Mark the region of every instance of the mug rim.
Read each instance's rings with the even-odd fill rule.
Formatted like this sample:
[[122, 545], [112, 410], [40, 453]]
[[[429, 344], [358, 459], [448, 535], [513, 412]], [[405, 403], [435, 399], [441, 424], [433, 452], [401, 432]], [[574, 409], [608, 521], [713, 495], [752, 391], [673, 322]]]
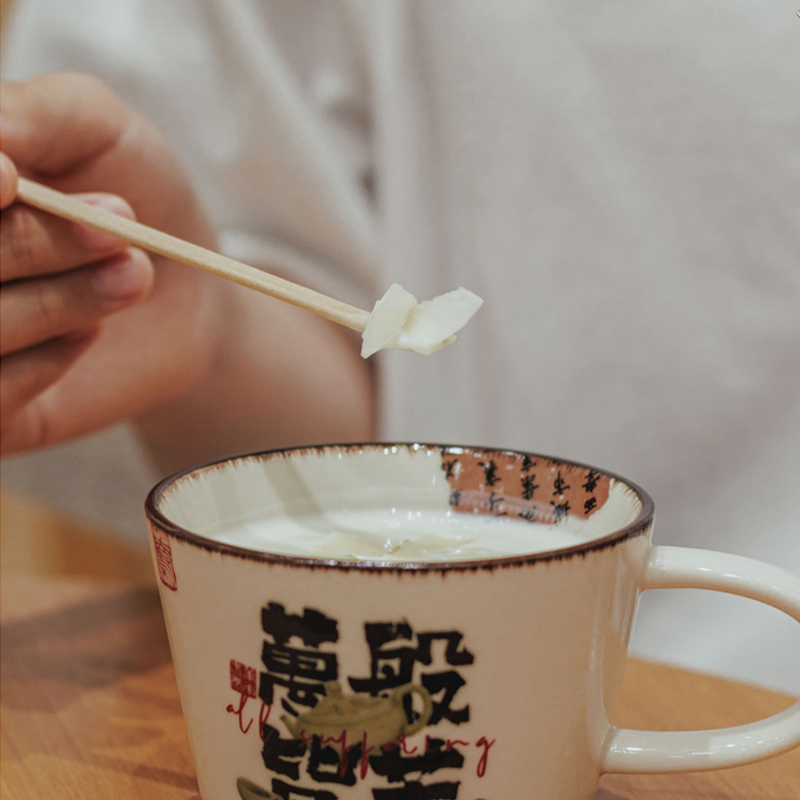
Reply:
[[[654, 502], [650, 495], [637, 484], [613, 472], [574, 460], [519, 449], [409, 441], [369, 441], [364, 442], [305, 445], [248, 452], [219, 458], [180, 470], [163, 478], [147, 494], [144, 505], [147, 520], [161, 532], [212, 552], [235, 556], [253, 561], [302, 567], [364, 572], [465, 572], [565, 560], [578, 555], [585, 556], [592, 552], [604, 550], [648, 531], [653, 523]], [[570, 546], [530, 553], [456, 561], [395, 561], [339, 559], [269, 552], [218, 541], [178, 525], [161, 512], [159, 505], [165, 492], [184, 478], [225, 464], [253, 459], [260, 460], [275, 456], [341, 450], [387, 449], [398, 448], [450, 451], [460, 450], [490, 454], [502, 454], [543, 459], [581, 469], [593, 470], [624, 485], [635, 493], [641, 504], [640, 511], [633, 521], [603, 536]]]

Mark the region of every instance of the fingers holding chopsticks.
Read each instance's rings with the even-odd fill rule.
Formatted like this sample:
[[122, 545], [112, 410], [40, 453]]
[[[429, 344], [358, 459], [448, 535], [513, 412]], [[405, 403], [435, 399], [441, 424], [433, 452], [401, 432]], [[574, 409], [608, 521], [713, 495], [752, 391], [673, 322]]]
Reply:
[[[107, 315], [143, 298], [152, 285], [152, 266], [147, 254], [104, 232], [63, 220], [20, 203], [14, 203], [15, 166], [4, 154], [0, 154], [0, 304], [3, 328], [0, 349], [3, 355], [94, 325]], [[134, 213], [122, 199], [111, 195], [82, 195], [80, 199], [132, 219]]]
[[[140, 301], [149, 292], [153, 279], [153, 268], [149, 257], [142, 251], [116, 238], [87, 227], [62, 220], [14, 201], [17, 174], [15, 164], [4, 154], [0, 153], [0, 357], [0, 397], [4, 422], [11, 420], [35, 397], [62, 376], [98, 335], [103, 318]], [[107, 195], [82, 195], [82, 199], [128, 217], [134, 216], [130, 207], [119, 198]]]
[[[58, 218], [20, 203], [15, 203], [1, 208], [3, 228], [0, 240], [0, 269], [3, 282], [58, 273], [123, 252], [129, 245], [120, 239], [104, 232]], [[85, 202], [110, 210], [119, 215], [134, 218], [131, 209], [122, 199], [111, 195], [75, 195]]]
[[5, 356], [58, 337], [69, 335], [100, 324], [103, 318], [136, 302], [146, 294], [152, 279], [152, 268], [148, 257], [140, 250], [131, 248], [122, 253], [84, 267], [54, 274], [50, 276], [4, 283], [0, 295], [0, 313], [2, 317], [2, 335], [0, 339], [0, 355]]

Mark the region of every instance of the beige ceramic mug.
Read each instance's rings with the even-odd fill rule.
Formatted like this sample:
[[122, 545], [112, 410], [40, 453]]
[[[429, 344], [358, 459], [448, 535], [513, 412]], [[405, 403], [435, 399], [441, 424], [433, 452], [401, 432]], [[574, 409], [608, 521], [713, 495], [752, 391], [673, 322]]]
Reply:
[[603, 773], [709, 770], [764, 759], [800, 744], [800, 704], [760, 722], [724, 730], [662, 733], [615, 729], [611, 724], [639, 594], [645, 589], [692, 587], [733, 593], [765, 602], [800, 620], [800, 579], [778, 568], [736, 556], [651, 544], [653, 505], [648, 495], [630, 482], [598, 469], [538, 455], [467, 447], [375, 444], [278, 451], [231, 459], [185, 472], [161, 482], [147, 498], [147, 513], [164, 614], [203, 800], [356, 800], [517, 800], [590, 800]]

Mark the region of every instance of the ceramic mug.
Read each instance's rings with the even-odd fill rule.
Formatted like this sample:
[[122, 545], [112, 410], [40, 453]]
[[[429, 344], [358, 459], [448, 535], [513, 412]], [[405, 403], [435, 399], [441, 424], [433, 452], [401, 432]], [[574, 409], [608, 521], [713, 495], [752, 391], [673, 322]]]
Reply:
[[[763, 601], [800, 620], [800, 579], [780, 569], [745, 558], [708, 551], [651, 545], [653, 502], [645, 492], [628, 481], [598, 469], [540, 455], [455, 446], [371, 444], [274, 451], [214, 463], [167, 478], [150, 492], [146, 508], [167, 631], [203, 800], [271, 799], [369, 800], [507, 800], [526, 797], [548, 800], [590, 800], [603, 773], [707, 770], [760, 760], [800, 744], [800, 703], [775, 716], [748, 725], [716, 731], [654, 732], [617, 729], [611, 724], [638, 598], [645, 589], [692, 587], [727, 592]], [[321, 520], [341, 512], [388, 510], [499, 526], [527, 524], [533, 550], [541, 532], [557, 536], [537, 552], [461, 561], [358, 561], [345, 557], [275, 554], [219, 541], [224, 531], [255, 522], [266, 530], [286, 519]], [[578, 544], [564, 532], [575, 529], [584, 535]]]

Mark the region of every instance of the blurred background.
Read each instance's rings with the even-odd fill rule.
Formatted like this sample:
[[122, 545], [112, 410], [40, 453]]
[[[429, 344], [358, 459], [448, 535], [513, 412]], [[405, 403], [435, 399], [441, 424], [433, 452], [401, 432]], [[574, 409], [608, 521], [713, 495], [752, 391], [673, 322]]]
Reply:
[[[525, 434], [531, 437], [520, 442], [501, 439], [505, 433], [501, 423], [491, 419], [476, 442], [474, 436], [467, 436], [468, 443], [515, 447], [553, 453], [599, 465], [619, 472], [641, 484], [655, 496], [657, 511], [657, 538], [660, 543], [693, 544], [693, 538], [718, 529], [716, 547], [784, 564], [784, 552], [798, 541], [797, 479], [798, 471], [797, 431], [791, 421], [800, 418], [797, 387], [800, 373], [800, 351], [793, 365], [788, 360], [783, 369], [771, 372], [780, 376], [780, 385], [761, 387], [746, 384], [751, 376], [730, 375], [730, 405], [716, 405], [701, 378], [692, 389], [702, 401], [703, 418], [692, 418], [684, 405], [679, 382], [669, 383], [670, 369], [680, 376], [684, 365], [671, 362], [670, 331], [662, 331], [657, 353], [653, 357], [652, 371], [665, 389], [665, 394], [652, 398], [652, 405], [659, 404], [658, 413], [651, 413], [650, 399], [638, 397], [624, 408], [631, 420], [612, 420], [596, 413], [596, 399], [612, 404], [618, 400], [624, 405], [626, 399], [623, 386], [602, 387], [596, 396], [587, 390], [583, 399], [586, 414], [568, 424], [554, 424], [551, 430]], [[100, 434], [44, 451], [3, 459], [0, 463], [0, 486], [2, 490], [0, 509], [0, 560], [3, 570], [49, 570], [80, 574], [126, 574], [151, 580], [143, 515], [143, 502], [148, 491], [161, 476], [148, 463], [127, 425], [119, 425]], [[696, 641], [705, 647], [707, 654], [697, 653], [683, 661], [702, 670], [712, 664], [726, 673], [800, 694], [800, 672], [797, 668], [798, 634], [795, 623], [764, 607], [752, 611], [749, 601], [712, 596], [708, 593], [672, 592], [665, 598], [659, 593], [647, 593], [642, 604], [642, 614], [634, 642], [634, 650], [667, 660], [675, 656], [675, 642], [680, 642], [685, 631], [697, 624]], [[791, 301], [797, 284], [783, 284], [768, 272], [760, 273], [762, 265], [748, 253], [737, 261], [743, 275], [737, 277], [736, 292], [727, 297], [717, 296], [714, 269], [724, 272], [736, 246], [722, 241], [717, 232], [709, 228], [707, 239], [701, 234], [684, 250], [671, 239], [645, 241], [651, 233], [644, 227], [641, 233], [642, 251], [653, 257], [645, 266], [665, 274], [664, 266], [673, 270], [659, 286], [675, 293], [665, 298], [653, 287], [650, 298], [654, 314], [674, 301], [696, 276], [692, 271], [697, 265], [710, 266], [709, 279], [692, 284], [695, 290], [699, 287], [708, 301], [708, 319], [686, 321], [703, 333], [707, 329], [721, 340], [725, 334], [715, 330], [714, 306], [728, 301], [745, 306], [750, 288], [765, 288], [761, 298], [774, 294], [775, 301], [783, 310]], [[737, 83], [751, 80], [744, 67], [728, 75], [724, 68], [735, 62], [735, 46], [729, 42], [715, 49], [713, 32], [715, 17], [723, 3], [679, 4], [690, 20], [703, 19], [707, 24], [701, 32], [690, 25], [681, 31], [682, 18], [676, 20], [670, 33], [676, 41], [682, 36], [701, 43], [686, 50], [715, 65], [709, 71], [716, 76], [715, 68], [722, 74], [717, 82], [698, 88], [691, 85], [697, 63], [680, 63], [681, 49], [672, 50], [674, 74], [665, 76], [663, 85], [652, 85], [653, 93], [664, 90], [667, 97], [685, 99], [669, 93], [677, 86], [684, 91], [697, 111], [704, 91], [709, 91], [705, 121], [711, 131], [718, 131], [725, 119], [734, 125], [739, 121], [725, 111], [726, 94]], [[773, 241], [778, 255], [772, 263], [779, 266], [787, 256], [781, 249], [787, 243], [797, 241], [800, 218], [795, 232], [770, 228], [769, 215], [781, 200], [776, 197], [726, 197], [714, 182], [726, 178], [719, 166], [720, 159], [705, 172], [702, 164], [692, 164], [686, 175], [679, 175], [667, 188], [675, 192], [664, 201], [664, 207], [681, 205], [681, 192], [685, 192], [686, 203], [695, 204], [697, 217], [709, 210], [702, 203], [707, 202], [716, 223], [733, 227], [730, 221], [749, 224], [746, 214], [763, 206], [763, 216], [756, 220], [750, 241], [754, 252], [766, 251]], [[459, 429], [451, 437], [445, 397], [428, 397], [411, 410], [403, 424], [411, 439], [453, 441], [464, 436]], [[753, 35], [768, 43], [772, 31], [795, 22], [794, 11], [786, 2], [777, 4], [761, 0], [735, 0], [725, 6], [733, 14], [738, 13], [737, 32], [746, 31], [754, 13], [763, 14], [766, 20]], [[735, 619], [745, 608], [755, 630], [762, 627], [770, 644], [754, 646], [733, 641], [726, 630], [716, 630], [702, 619]], [[617, 433], [635, 421], [657, 417], [659, 412], [664, 429], [674, 440], [671, 450], [672, 463], [659, 470], [659, 462], [664, 456], [654, 444], [664, 432], [640, 428], [623, 445]], [[748, 170], [757, 171], [763, 164], [774, 170], [783, 160], [756, 140], [744, 152], [763, 156], [763, 161], [742, 164], [735, 161], [741, 151], [733, 146], [730, 151], [730, 169], [741, 176], [741, 186], [751, 185]], [[501, 357], [487, 366], [487, 372], [496, 387], [519, 375], [521, 360]], [[680, 158], [682, 145], [687, 142], [687, 151], [692, 148], [693, 119], [686, 119], [682, 128], [665, 132], [664, 140], [672, 134], [679, 143], [674, 152], [664, 154], [664, 165]], [[712, 481], [716, 505], [696, 517], [682, 506], [681, 498], [688, 498], [697, 508], [706, 489], [703, 479]], [[577, 370], [571, 384], [548, 375], [543, 378], [565, 392], [576, 385], [582, 389], [594, 376], [593, 391], [603, 377], [600, 370], [592, 376]], [[637, 62], [610, 59], [602, 64], [611, 76], [636, 78]], [[27, 0], [2, 0], [2, 38], [8, 34], [7, 20], [16, 7]], [[596, 218], [586, 221], [592, 236], [603, 242], [604, 217], [600, 208]], [[684, 225], [689, 213], [676, 222], [670, 234], [678, 241], [686, 230], [691, 234], [702, 228], [701, 222], [694, 227]], [[683, 456], [681, 446], [692, 450], [691, 459], [697, 474], [682, 473], [678, 466]], [[425, 385], [431, 372], [436, 372], [444, 361], [413, 367], [419, 370], [418, 384]], [[75, 523], [70, 536], [59, 539], [55, 533], [65, 512]], [[655, 99], [652, 104], [654, 119], [646, 119], [641, 127], [650, 134], [660, 126]], [[518, 224], [522, 215], [500, 221], [521, 236], [531, 234]], [[589, 285], [584, 294], [575, 293], [576, 305], [585, 302], [588, 308], [594, 298], [594, 285]], [[714, 361], [716, 340], [698, 338], [698, 348], [708, 347], [708, 362]], [[603, 32], [608, 35], [603, 54], [613, 50], [613, 14]], [[615, 10], [623, 17], [630, 10], [638, 15], [639, 25], [645, 12], [617, 2]], [[785, 85], [793, 80], [797, 89], [797, 76], [780, 75], [783, 83], [773, 88], [775, 97], [780, 97]], [[627, 176], [610, 175], [609, 184], [622, 194]], [[650, 277], [643, 270], [636, 288], [647, 292]], [[624, 91], [606, 98], [625, 110]], [[736, 463], [722, 463], [721, 452], [735, 453], [740, 457]], [[440, 427], [433, 426], [427, 418], [431, 407], [436, 407]], [[614, 197], [612, 201], [636, 207], [636, 197]], [[580, 235], [568, 229], [563, 238], [569, 248]], [[760, 73], [753, 78], [752, 91], [758, 93], [765, 80]], [[519, 292], [509, 292], [508, 303], [523, 307]], [[755, 482], [762, 493], [755, 503], [747, 492]], [[766, 527], [773, 534], [783, 531], [783, 540], [779, 546], [777, 536], [761, 538], [761, 533]], [[554, 280], [545, 288], [558, 298], [561, 284]], [[759, 401], [771, 393], [769, 409], [761, 413]], [[646, 97], [648, 89], [640, 75], [636, 90]], [[636, 332], [626, 340], [644, 348], [653, 342], [638, 342]], [[681, 262], [671, 257], [673, 253], [688, 254], [694, 259]], [[767, 54], [762, 55], [766, 76], [773, 67]], [[768, 356], [771, 331], [767, 332], [761, 341]], [[594, 439], [585, 433], [604, 427], [609, 429]], [[674, 123], [679, 114], [673, 107], [665, 118]], [[568, 205], [572, 199], [566, 189], [558, 200]], [[782, 155], [798, 164], [795, 138], [793, 154]], [[775, 314], [776, 330], [785, 321], [780, 314]], [[770, 481], [768, 475], [773, 468], [781, 480]], [[594, 154], [594, 150], [581, 154], [588, 164]], [[624, 268], [634, 273], [641, 264], [627, 264]], [[454, 360], [469, 351], [453, 349]], [[537, 342], [535, 326], [531, 323], [531, 342]], [[478, 335], [473, 331], [464, 336], [465, 349], [469, 338]], [[787, 50], [784, 35], [780, 52], [785, 57]], [[525, 413], [525, 398], [521, 396], [518, 407]], [[464, 250], [473, 249], [470, 241], [460, 243]], [[774, 366], [765, 358], [767, 376]], [[499, 313], [496, 307], [487, 313], [508, 314], [506, 307]], [[622, 298], [617, 310], [625, 310], [626, 299]], [[648, 310], [639, 308], [640, 317], [647, 317]], [[541, 264], [540, 251], [531, 260]], [[638, 120], [626, 120], [635, 130]], [[646, 51], [650, 43], [642, 41], [641, 50]], [[787, 521], [792, 519], [793, 529], [786, 530]], [[781, 415], [772, 417], [769, 410], [777, 410]], [[719, 89], [719, 96], [710, 94], [712, 88]], [[660, 165], [662, 176], [670, 167]], [[787, 254], [797, 262], [797, 252]], [[545, 313], [547, 308], [536, 308], [536, 313]], [[658, 326], [658, 318], [653, 316], [653, 328]], [[792, 114], [787, 111], [784, 120], [791, 120]], [[599, 153], [603, 151], [602, 142], [596, 146]], [[746, 308], [741, 319], [749, 319]], [[788, 180], [781, 181], [784, 193]], [[724, 341], [719, 352], [726, 354]], [[734, 441], [740, 448], [728, 447]], [[763, 108], [770, 108], [769, 101], [765, 101]], [[577, 245], [574, 253], [582, 253]], [[640, 218], [647, 220], [647, 211]], [[636, 252], [634, 245], [628, 252]]]

